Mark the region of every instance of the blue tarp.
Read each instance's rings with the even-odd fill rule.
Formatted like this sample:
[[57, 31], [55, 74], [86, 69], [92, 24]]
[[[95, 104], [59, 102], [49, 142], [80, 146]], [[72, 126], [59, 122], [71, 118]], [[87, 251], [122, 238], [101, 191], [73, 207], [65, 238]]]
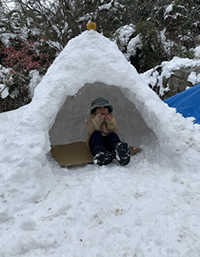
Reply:
[[200, 84], [197, 85], [188, 89], [169, 98], [163, 101], [166, 103], [171, 107], [172, 107], [176, 108], [176, 111], [180, 113], [185, 117], [194, 117], [195, 119], [194, 123], [196, 123], [200, 124]]

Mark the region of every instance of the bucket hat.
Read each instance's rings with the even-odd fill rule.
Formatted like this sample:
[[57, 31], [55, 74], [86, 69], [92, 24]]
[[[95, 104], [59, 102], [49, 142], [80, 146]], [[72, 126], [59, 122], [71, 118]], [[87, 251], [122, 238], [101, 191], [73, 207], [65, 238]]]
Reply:
[[100, 98], [94, 99], [91, 103], [91, 108], [90, 113], [92, 114], [95, 110], [96, 108], [101, 107], [108, 107], [110, 114], [113, 110], [113, 109], [112, 105], [110, 105], [108, 100], [107, 100], [102, 97], [98, 97]]

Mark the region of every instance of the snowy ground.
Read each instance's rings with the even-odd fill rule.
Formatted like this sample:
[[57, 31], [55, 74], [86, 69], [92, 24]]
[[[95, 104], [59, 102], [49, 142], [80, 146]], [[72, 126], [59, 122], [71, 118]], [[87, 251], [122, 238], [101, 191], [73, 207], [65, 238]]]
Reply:
[[[139, 75], [127, 63], [117, 48], [100, 35], [93, 32], [88, 32], [73, 40], [51, 67], [48, 73], [37, 88], [31, 104], [14, 111], [0, 114], [0, 257], [20, 256], [27, 257], [126, 257], [200, 257], [200, 180], [199, 171], [200, 147], [200, 126], [184, 119], [172, 109], [170, 109], [139, 79]], [[122, 167], [115, 161], [106, 167], [98, 167], [91, 165], [71, 169], [61, 168], [51, 156], [46, 154], [49, 150], [49, 141], [48, 134], [57, 112], [64, 102], [66, 94], [70, 96], [79, 90], [84, 83], [93, 83], [101, 78], [105, 84], [124, 85], [124, 93], [129, 101], [134, 102], [145, 121], [157, 137], [157, 140], [150, 144], [148, 140], [143, 143], [142, 151], [133, 157], [127, 166]], [[100, 60], [97, 67], [93, 64]], [[133, 117], [124, 117], [129, 121]], [[130, 73], [130, 79], [126, 76]]]
[[[159, 165], [142, 152], [132, 157], [131, 162], [123, 168], [115, 161], [107, 167], [98, 167], [91, 165], [72, 169], [60, 168], [53, 158], [49, 156], [50, 166], [45, 167], [30, 178], [37, 184], [35, 185], [29, 180], [25, 185], [22, 177], [2, 172], [1, 179], [0, 203], [1, 207], [0, 214], [0, 257], [21, 256], [27, 257], [40, 256], [58, 257], [65, 256], [82, 257], [86, 256], [109, 257], [123, 256], [140, 257], [200, 257], [200, 224], [199, 220], [200, 206], [200, 177], [198, 172], [172, 167], [168, 165]], [[26, 108], [24, 107], [19, 110], [1, 114], [1, 127], [0, 140], [6, 133], [5, 127], [9, 130], [20, 118]]]
[[[162, 167], [146, 159], [142, 152], [132, 158], [131, 163], [127, 166], [121, 167], [115, 162], [108, 167], [97, 167], [90, 165], [81, 168], [71, 169], [59, 168], [52, 159], [52, 171], [47, 177], [48, 185], [43, 181], [45, 190], [42, 191], [37, 201], [20, 198], [16, 200], [15, 193], [9, 190], [1, 192], [0, 235], [0, 256], [4, 257], [11, 256], [25, 256], [29, 257], [36, 256], [71, 256], [75, 257], [86, 256], [110, 257], [123, 256], [147, 257], [151, 256], [160, 257], [200, 257], [200, 224], [199, 220], [200, 206], [200, 178], [198, 173], [192, 173], [188, 170], [177, 170], [172, 168]], [[7, 188], [13, 188], [17, 191], [19, 186], [14, 178], [9, 180]], [[27, 194], [31, 194], [32, 188], [25, 187]]]

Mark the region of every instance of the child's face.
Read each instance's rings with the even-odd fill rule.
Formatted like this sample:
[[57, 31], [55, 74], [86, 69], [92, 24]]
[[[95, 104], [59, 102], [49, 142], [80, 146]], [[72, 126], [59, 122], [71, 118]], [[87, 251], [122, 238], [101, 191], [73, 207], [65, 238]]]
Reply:
[[99, 114], [104, 115], [105, 115], [105, 116], [109, 114], [109, 112], [108, 107], [98, 107], [97, 109], [96, 107], [95, 115]]

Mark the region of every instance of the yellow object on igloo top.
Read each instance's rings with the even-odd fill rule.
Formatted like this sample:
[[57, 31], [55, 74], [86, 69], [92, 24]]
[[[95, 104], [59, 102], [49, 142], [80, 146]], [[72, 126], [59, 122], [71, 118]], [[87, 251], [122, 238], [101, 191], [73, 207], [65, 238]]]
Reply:
[[95, 31], [96, 29], [96, 24], [93, 22], [89, 22], [87, 25], [87, 30], [91, 30], [91, 29]]

